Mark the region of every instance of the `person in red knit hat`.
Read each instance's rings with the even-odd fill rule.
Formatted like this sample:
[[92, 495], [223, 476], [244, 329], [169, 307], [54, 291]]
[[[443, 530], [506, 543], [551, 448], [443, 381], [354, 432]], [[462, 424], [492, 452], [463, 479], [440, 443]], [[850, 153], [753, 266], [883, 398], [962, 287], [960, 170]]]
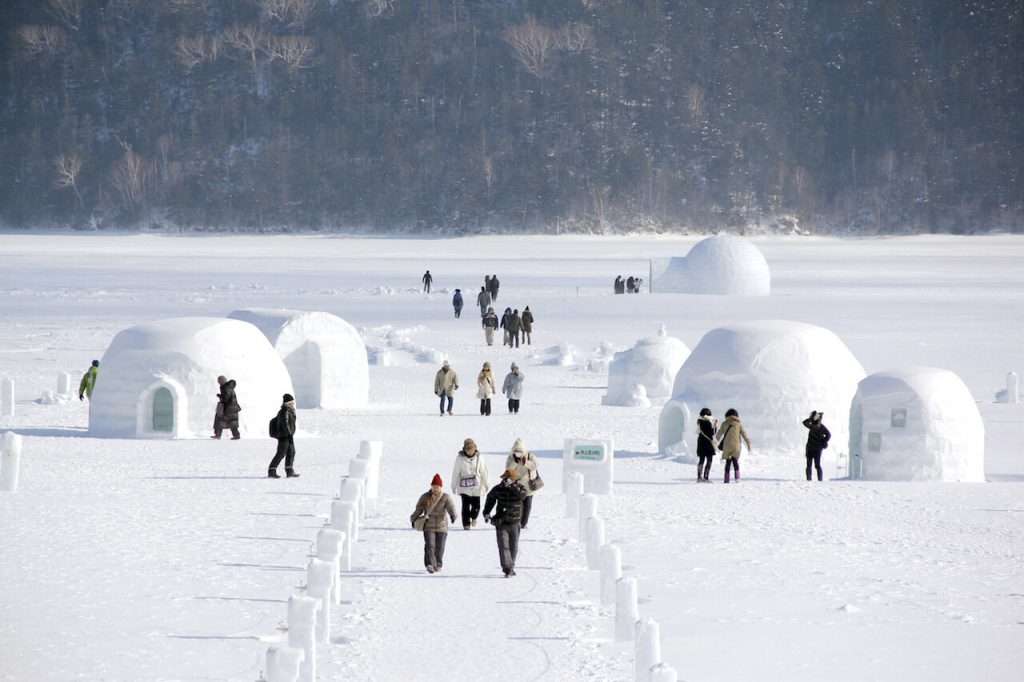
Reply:
[[434, 474], [429, 491], [420, 496], [410, 520], [414, 529], [422, 530], [424, 537], [424, 562], [428, 573], [439, 572], [442, 568], [449, 521], [454, 522], [456, 517], [454, 504], [450, 496], [443, 491], [443, 481], [439, 474]]

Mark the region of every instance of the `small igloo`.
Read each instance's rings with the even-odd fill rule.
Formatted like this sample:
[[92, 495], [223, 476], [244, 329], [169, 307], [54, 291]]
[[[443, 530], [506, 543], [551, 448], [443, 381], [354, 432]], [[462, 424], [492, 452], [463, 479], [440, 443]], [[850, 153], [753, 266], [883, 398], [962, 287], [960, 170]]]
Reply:
[[949, 370], [919, 367], [872, 374], [861, 381], [852, 402], [850, 417], [851, 478], [885, 481], [953, 481], [984, 482], [984, 424], [970, 391], [957, 375]]
[[218, 389], [217, 376], [223, 375], [236, 381], [240, 413], [240, 429], [243, 434], [265, 436], [268, 422], [277, 413], [283, 393], [293, 393], [292, 383], [282, 361], [261, 332], [252, 325], [241, 321], [219, 318], [175, 318], [148, 323], [125, 329], [117, 334], [102, 358], [101, 369], [90, 403], [89, 433], [101, 437], [142, 438], [184, 438], [209, 436], [212, 432]]
[[694, 246], [687, 256], [652, 261], [650, 288], [653, 293], [677, 293], [750, 296], [766, 296], [770, 294], [771, 284], [770, 268], [760, 249], [747, 239], [731, 235], [719, 235], [703, 239]]
[[368, 355], [364, 342], [356, 329], [346, 321], [330, 313], [271, 309], [247, 309], [233, 311], [228, 317], [251, 323], [262, 331], [283, 360], [296, 390], [297, 407], [333, 409], [365, 407], [368, 403], [369, 391]]
[[846, 453], [850, 403], [859, 382], [865, 375], [864, 369], [840, 339], [829, 330], [805, 323], [785, 321], [755, 321], [716, 328], [705, 334], [681, 368], [675, 380], [672, 399], [665, 405], [659, 420], [659, 449], [663, 452], [674, 449], [688, 437], [691, 446], [700, 409], [707, 406], [720, 421], [728, 408], [737, 409], [756, 451], [803, 456], [807, 432], [801, 423], [814, 410], [824, 412], [826, 424], [833, 434], [830, 448], [825, 451], [826, 460], [834, 463], [836, 457]]
[[690, 354], [690, 349], [679, 339], [668, 336], [663, 325], [656, 336], [641, 339], [630, 349], [614, 354], [608, 368], [608, 390], [601, 402], [606, 405], [633, 406], [638, 404], [636, 386], [644, 387], [646, 398], [665, 398], [671, 395], [674, 379], [684, 362]]

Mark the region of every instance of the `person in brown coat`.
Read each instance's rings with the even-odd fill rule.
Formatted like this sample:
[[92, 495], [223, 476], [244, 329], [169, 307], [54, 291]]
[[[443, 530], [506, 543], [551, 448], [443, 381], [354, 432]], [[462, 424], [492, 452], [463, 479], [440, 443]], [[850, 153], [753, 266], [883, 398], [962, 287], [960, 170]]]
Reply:
[[526, 306], [523, 311], [521, 317], [521, 321], [523, 337], [524, 342], [528, 345], [531, 345], [532, 339], [532, 330], [534, 321], [534, 317], [529, 306]]
[[416, 528], [417, 520], [423, 518], [424, 550], [424, 561], [426, 569], [429, 573], [439, 572], [442, 568], [449, 521], [454, 522], [456, 517], [454, 504], [450, 496], [443, 491], [443, 483], [439, 474], [435, 474], [431, 482], [430, 490], [421, 495], [410, 518], [411, 525]]
[[744, 429], [739, 417], [738, 412], [734, 409], [729, 409], [725, 414], [726, 419], [719, 428], [718, 432], [719, 436], [718, 447], [722, 452], [723, 461], [725, 465], [724, 482], [730, 483], [730, 466], [735, 470], [735, 482], [740, 481], [739, 465], [738, 463], [742, 448], [742, 442], [746, 444], [748, 451], [752, 449], [750, 440]]

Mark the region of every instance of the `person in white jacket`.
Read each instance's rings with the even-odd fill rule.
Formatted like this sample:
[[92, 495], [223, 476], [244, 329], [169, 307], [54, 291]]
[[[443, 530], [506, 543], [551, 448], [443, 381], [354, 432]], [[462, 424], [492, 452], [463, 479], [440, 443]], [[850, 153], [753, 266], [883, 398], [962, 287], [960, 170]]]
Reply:
[[520, 406], [520, 400], [522, 395], [523, 383], [525, 377], [519, 370], [517, 363], [512, 363], [510, 372], [506, 376], [503, 383], [502, 393], [508, 398], [508, 409], [509, 413], [517, 414]]
[[532, 501], [534, 493], [535, 482], [539, 477], [537, 460], [533, 453], [527, 450], [521, 438], [517, 438], [506, 461], [506, 470], [516, 472], [516, 480], [527, 492], [527, 496], [523, 501], [523, 507], [520, 525], [522, 529], [526, 529], [532, 508]]
[[491, 413], [491, 399], [496, 393], [496, 386], [489, 362], [484, 362], [477, 379], [477, 396], [480, 400], [480, 414], [488, 417]]
[[480, 512], [481, 496], [485, 494], [489, 488], [488, 475], [486, 464], [483, 460], [473, 439], [466, 437], [463, 447], [456, 456], [451, 480], [453, 492], [461, 497], [461, 516], [463, 527], [466, 531], [475, 526]]

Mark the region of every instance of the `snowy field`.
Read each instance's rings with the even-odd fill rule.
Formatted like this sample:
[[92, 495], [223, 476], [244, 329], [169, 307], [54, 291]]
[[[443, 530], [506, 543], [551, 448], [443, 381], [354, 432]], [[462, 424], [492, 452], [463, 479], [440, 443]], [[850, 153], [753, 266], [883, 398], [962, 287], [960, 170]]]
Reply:
[[[993, 402], [1008, 370], [1024, 371], [1024, 238], [921, 237], [879, 240], [781, 239], [757, 241], [773, 269], [772, 297], [612, 296], [610, 283], [617, 273], [647, 276], [648, 258], [686, 254], [695, 239], [494, 237], [426, 240], [267, 236], [214, 237], [2, 235], [0, 244], [0, 374], [17, 382], [17, 415], [0, 423], [26, 436], [19, 493], [0, 493], [0, 680], [257, 680], [267, 645], [284, 640], [286, 600], [302, 582], [311, 544], [361, 438], [385, 441], [382, 503], [361, 536], [344, 607], [334, 614], [333, 642], [319, 656], [322, 680], [632, 680], [632, 647], [612, 643], [610, 611], [598, 604], [558, 488], [563, 437], [610, 436], [616, 440], [616, 495], [600, 500], [610, 539], [621, 545], [626, 574], [639, 577], [642, 613], [661, 623], [663, 657], [689, 682], [769, 680], [1020, 680], [1024, 662], [1024, 407]], [[717, 458], [710, 485], [694, 485], [694, 467], [656, 454], [658, 409], [601, 406], [607, 375], [585, 368], [602, 343], [625, 349], [663, 324], [691, 348], [717, 324], [756, 319], [790, 319], [828, 327], [843, 339], [868, 372], [915, 364], [941, 366], [959, 373], [973, 393], [986, 425], [986, 484], [804, 482], [802, 453], [763, 455], [744, 456], [742, 484], [723, 486]], [[144, 321], [183, 315], [225, 316], [234, 309], [259, 306], [329, 311], [360, 327], [369, 346], [391, 350], [394, 366], [372, 367], [369, 409], [299, 412], [297, 480], [264, 479], [274, 443], [257, 433], [238, 442], [102, 440], [88, 437], [86, 404], [36, 402], [64, 370], [78, 377], [120, 329]], [[502, 579], [491, 531], [451, 531], [443, 574], [423, 572], [421, 536], [409, 529], [408, 514], [436, 471], [447, 480], [464, 437], [475, 438], [495, 475], [517, 435], [539, 456], [546, 481], [521, 547], [519, 577]], [[503, 283], [497, 307], [530, 305], [536, 317], [533, 348], [487, 348], [471, 302], [485, 273], [497, 273]], [[500, 381], [514, 359], [527, 375], [521, 414], [508, 416], [500, 399], [491, 418], [478, 417], [472, 386], [483, 360], [490, 360]], [[431, 349], [448, 356], [462, 380], [453, 418], [437, 417]], [[468, 297], [462, 320], [452, 320], [449, 292], [459, 286]], [[549, 364], [559, 343], [573, 346], [575, 365]], [[433, 296], [419, 293], [419, 278], [427, 267], [435, 276]]]

